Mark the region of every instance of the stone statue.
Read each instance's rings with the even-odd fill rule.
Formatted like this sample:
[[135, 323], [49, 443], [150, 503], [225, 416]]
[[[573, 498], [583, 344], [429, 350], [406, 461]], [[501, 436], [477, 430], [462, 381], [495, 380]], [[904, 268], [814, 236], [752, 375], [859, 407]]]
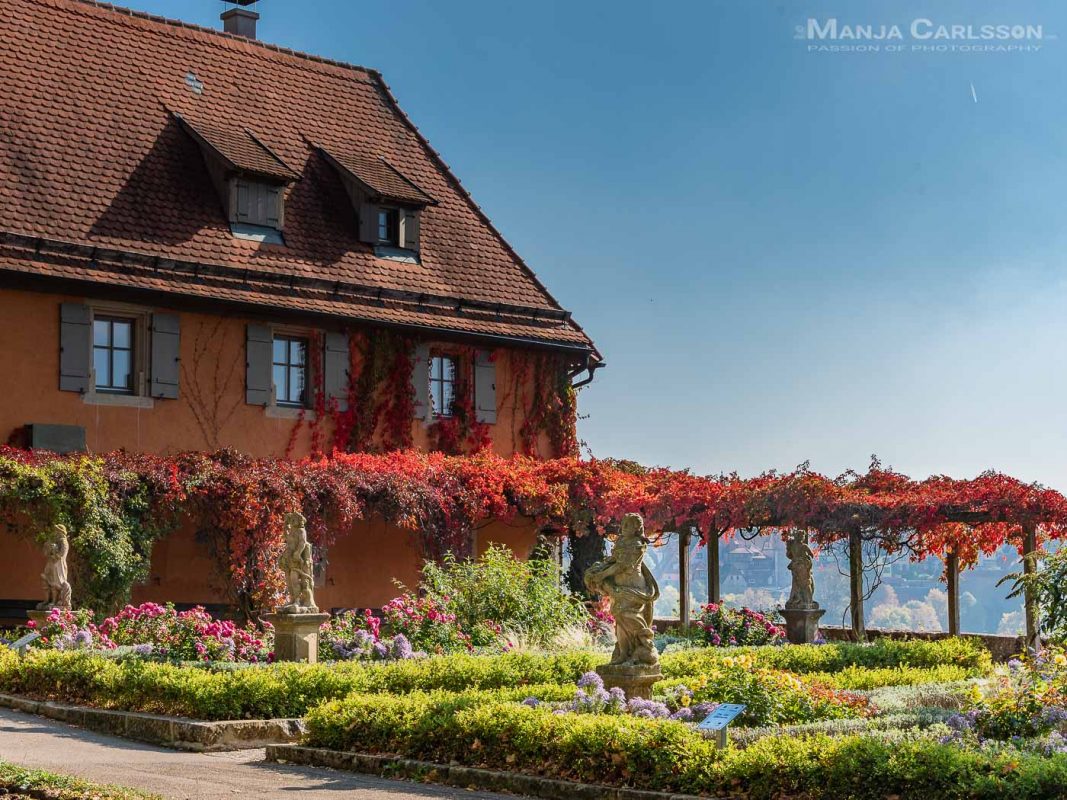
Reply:
[[71, 609], [71, 587], [68, 581], [67, 558], [70, 549], [65, 526], [56, 524], [50, 539], [44, 545], [44, 553], [46, 557], [46, 564], [41, 577], [47, 593], [47, 599], [38, 605], [38, 610], [48, 610], [55, 608]]
[[279, 565], [285, 575], [287, 584], [289, 603], [279, 609], [279, 613], [294, 614], [313, 614], [318, 613], [313, 594], [314, 579], [312, 546], [308, 541], [305, 526], [306, 520], [301, 513], [291, 512], [285, 516], [285, 549], [279, 561]]
[[658, 654], [653, 642], [653, 607], [661, 592], [654, 576], [643, 561], [647, 546], [642, 518], [636, 514], [628, 514], [623, 518], [621, 532], [611, 556], [592, 565], [585, 573], [584, 582], [591, 593], [607, 595], [611, 602], [611, 612], [615, 620], [616, 644], [609, 667], [653, 666], [658, 664]]
[[813, 565], [813, 553], [808, 544], [806, 531], [797, 529], [793, 532], [786, 544], [786, 553], [789, 560], [788, 567], [792, 574], [791, 593], [785, 605], [785, 609], [796, 609], [801, 610], [818, 609], [819, 605], [814, 600], [814, 580], [812, 575]]

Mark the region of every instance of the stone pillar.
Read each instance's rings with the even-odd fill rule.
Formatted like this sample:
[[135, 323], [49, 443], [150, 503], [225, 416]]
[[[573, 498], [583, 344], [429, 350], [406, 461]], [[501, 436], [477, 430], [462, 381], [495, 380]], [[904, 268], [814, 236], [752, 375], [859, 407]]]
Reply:
[[849, 531], [849, 568], [850, 590], [850, 608], [853, 639], [858, 642], [866, 642], [866, 636], [864, 614], [863, 585], [863, 556], [862, 547], [863, 543], [861, 530], [857, 526]]
[[960, 610], [959, 606], [960, 594], [959, 586], [960, 566], [958, 553], [949, 552], [945, 560], [945, 567], [948, 602], [948, 630], [951, 635], [956, 636], [960, 635]]
[[317, 663], [318, 657], [319, 627], [331, 618], [329, 613], [291, 613], [277, 612], [263, 615], [263, 619], [273, 625], [275, 633], [275, 661]]
[[[1026, 645], [1028, 650], [1033, 653], [1039, 651], [1041, 647], [1039, 615], [1040, 611], [1035, 588], [1028, 582], [1024, 589], [1024, 600], [1026, 631]], [[1023, 525], [1023, 554], [1022, 558], [1024, 575], [1030, 577], [1036, 574], [1038, 566], [1037, 538], [1036, 527], [1032, 522]]]
[[721, 603], [720, 582], [719, 531], [713, 527], [708, 533], [707, 542], [708, 554], [708, 604], [717, 604]]
[[690, 626], [691, 612], [689, 599], [690, 579], [689, 545], [690, 541], [689, 525], [687, 523], [679, 533], [679, 564], [680, 604], [679, 608], [680, 616], [680, 623], [683, 631], [688, 631]]

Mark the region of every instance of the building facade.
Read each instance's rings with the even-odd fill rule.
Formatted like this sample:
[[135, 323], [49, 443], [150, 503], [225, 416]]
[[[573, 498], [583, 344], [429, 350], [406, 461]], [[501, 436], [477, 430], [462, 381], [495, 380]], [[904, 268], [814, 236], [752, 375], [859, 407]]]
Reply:
[[[0, 0], [5, 22], [0, 44], [0, 371], [7, 389], [0, 401], [0, 440], [16, 446], [103, 452], [119, 449], [156, 453], [232, 448], [254, 456], [291, 458], [331, 449], [377, 449], [406, 446], [462, 452], [486, 446], [501, 454], [558, 455], [568, 433], [550, 429], [539, 406], [567, 396], [603, 362], [589, 338], [523, 263], [398, 105], [378, 72], [286, 50], [255, 40], [255, 15], [241, 7], [224, 14], [225, 31], [200, 28], [85, 0]], [[320, 587], [326, 607], [375, 606], [393, 595], [392, 579], [414, 582], [419, 558], [407, 534], [378, 530], [372, 521], [337, 539]], [[210, 563], [191, 529], [176, 533], [156, 547], [151, 580], [134, 598], [211, 603]], [[39, 596], [37, 553], [31, 542], [5, 541], [3, 605]], [[534, 540], [532, 528], [498, 525], [482, 530], [478, 547], [504, 540], [522, 554]]]

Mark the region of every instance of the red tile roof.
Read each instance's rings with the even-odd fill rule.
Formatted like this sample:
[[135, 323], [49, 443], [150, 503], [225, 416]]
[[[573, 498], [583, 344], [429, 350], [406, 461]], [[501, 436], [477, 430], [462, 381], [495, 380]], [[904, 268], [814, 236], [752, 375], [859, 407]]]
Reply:
[[197, 123], [178, 114], [174, 115], [190, 132], [197, 141], [201, 142], [237, 171], [275, 179], [285, 183], [293, 182], [299, 178], [299, 174], [283, 162], [251, 131], [241, 131], [227, 130], [202, 123]]
[[333, 152], [325, 148], [320, 148], [326, 157], [369, 189], [372, 194], [379, 198], [423, 206], [433, 203], [433, 199], [423, 192], [383, 158], [367, 156], [359, 153], [349, 152], [344, 154]]
[[[87, 281], [384, 323], [520, 339], [593, 352], [592, 343], [508, 245], [398, 106], [378, 72], [86, 0], [0, 0], [0, 232], [12, 235], [0, 237], [0, 282], [5, 271]], [[261, 245], [232, 236], [198, 146], [174, 115], [189, 121], [205, 140], [236, 164], [298, 171], [301, 177], [286, 191], [285, 247]], [[371, 247], [359, 241], [353, 209], [339, 176], [318, 148], [339, 158], [364, 158], [378, 171], [358, 174], [389, 192], [402, 188], [433, 199], [422, 213], [420, 262], [404, 263], [376, 257]]]

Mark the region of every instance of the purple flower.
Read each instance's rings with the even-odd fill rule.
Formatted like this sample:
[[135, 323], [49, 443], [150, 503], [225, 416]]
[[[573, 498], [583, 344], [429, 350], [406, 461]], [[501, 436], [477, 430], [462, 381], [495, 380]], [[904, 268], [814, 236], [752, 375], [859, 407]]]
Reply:
[[539, 699], [535, 697], [528, 697], [522, 701], [522, 705], [532, 708], [536, 708], [542, 703]]
[[133, 651], [136, 655], [144, 657], [150, 656], [152, 654], [154, 647], [152, 643], [144, 643], [135, 645], [134, 644]]
[[683, 707], [669, 716], [672, 720], [691, 721], [695, 715], [693, 709], [689, 707]]
[[392, 658], [400, 660], [414, 658], [414, 653], [413, 648], [408, 639], [402, 634], [397, 634], [392, 641], [390, 648], [390, 654]]
[[583, 674], [578, 680], [577, 685], [580, 688], [592, 687], [596, 690], [601, 690], [605, 687], [603, 681], [599, 674], [593, 671], [590, 671]]
[[692, 706], [693, 717], [696, 722], [704, 719], [709, 715], [717, 708], [719, 704], [714, 702], [703, 702]]
[[619, 687], [614, 687], [608, 693], [609, 697], [612, 702], [625, 704], [627, 699], [624, 690]]
[[389, 656], [389, 651], [385, 644], [381, 642], [375, 642], [372, 649], [375, 658], [381, 659], [385, 659]]
[[80, 647], [87, 647], [91, 645], [93, 640], [92, 633], [86, 629], [81, 629], [74, 635], [73, 643]]

